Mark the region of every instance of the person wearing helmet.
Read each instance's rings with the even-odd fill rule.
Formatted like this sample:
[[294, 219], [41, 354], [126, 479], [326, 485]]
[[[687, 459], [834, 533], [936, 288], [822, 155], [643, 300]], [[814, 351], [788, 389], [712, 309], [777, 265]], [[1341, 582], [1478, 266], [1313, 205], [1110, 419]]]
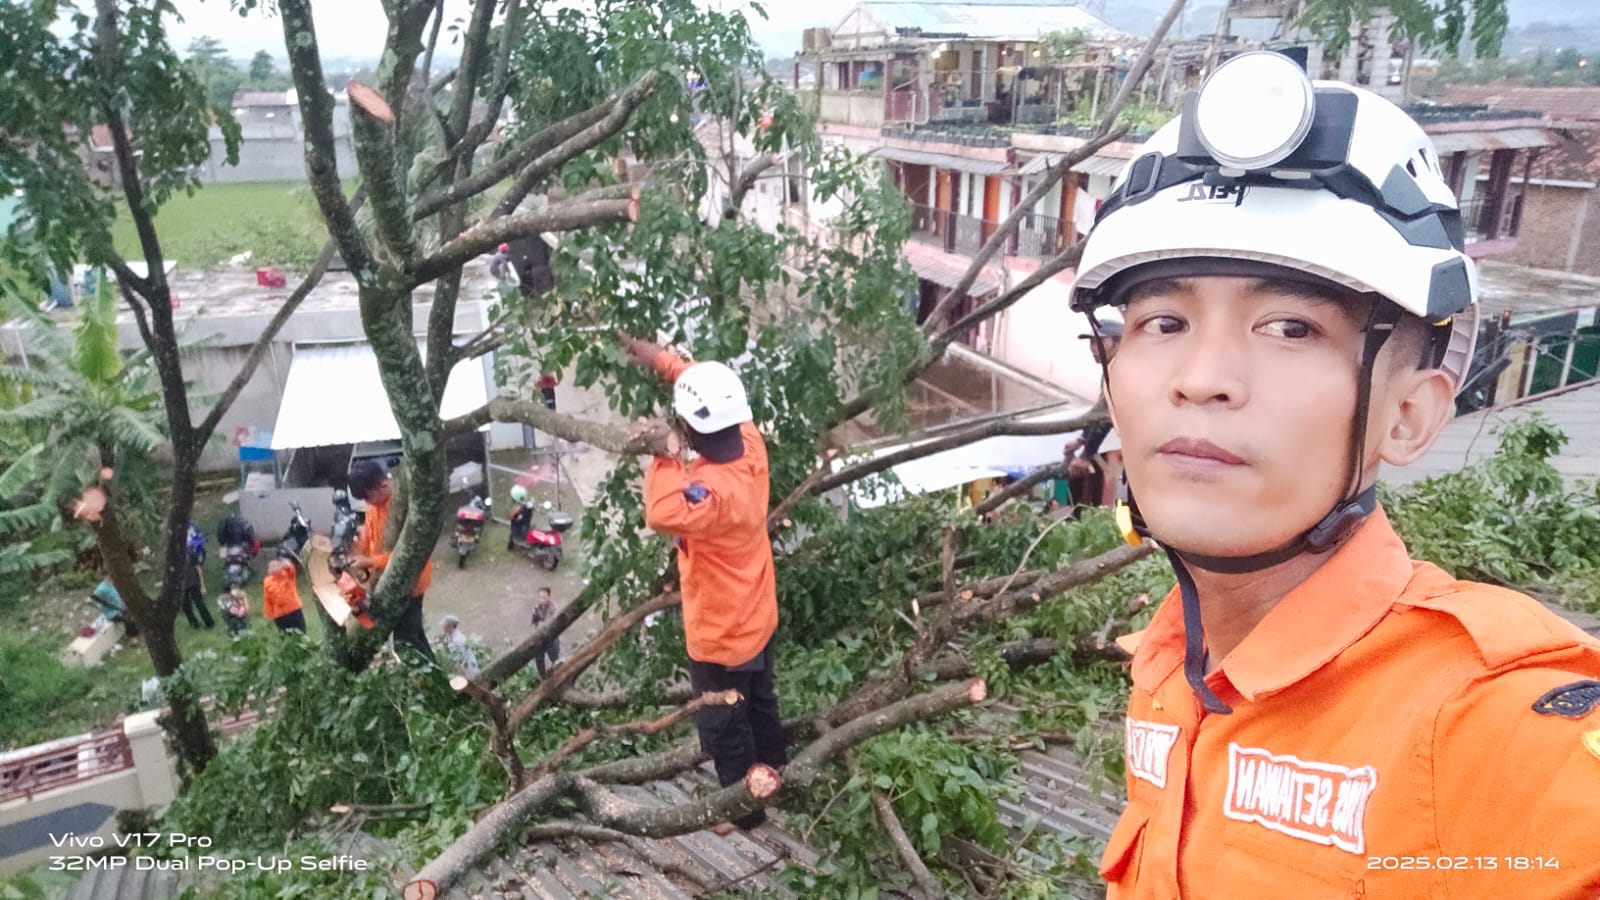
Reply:
[[1259, 51], [1225, 62], [1127, 168], [1087, 238], [1073, 290], [1073, 307], [1091, 315], [1120, 310], [1124, 337], [1107, 370], [1107, 392], [1124, 453], [1129, 501], [1118, 512], [1132, 541], [1158, 541], [1179, 583], [1132, 644], [1132, 690], [1125, 725], [1128, 804], [1100, 860], [1111, 898], [1600, 896], [1600, 860], [1593, 843], [1600, 812], [1600, 644], [1521, 593], [1454, 579], [1431, 564], [1411, 560], [1374, 496], [1380, 464], [1405, 465], [1423, 455], [1451, 415], [1475, 336], [1475, 268], [1464, 252], [1460, 214], [1427, 136], [1400, 109], [1361, 88], [1310, 80], [1285, 56]]
[[489, 266], [490, 274], [498, 280], [503, 280], [514, 275], [514, 270], [511, 265], [511, 249], [509, 243], [500, 243], [491, 258]]
[[[355, 569], [372, 571], [371, 586], [375, 586], [379, 570], [386, 568], [392, 555], [385, 545], [387, 525], [394, 492], [394, 478], [379, 461], [371, 459], [361, 459], [352, 464], [348, 473], [349, 492], [366, 503], [365, 519], [355, 540], [348, 566]], [[435, 656], [424, 630], [422, 608], [425, 594], [431, 585], [433, 577], [433, 560], [429, 558], [412, 589], [410, 599], [394, 627], [394, 637], [411, 645], [431, 662]]]
[[[768, 460], [764, 440], [754, 424], [746, 392], [736, 372], [720, 362], [690, 363], [651, 342], [628, 338], [625, 346], [631, 359], [652, 368], [673, 385], [672, 407], [678, 426], [669, 434], [669, 455], [655, 457], [646, 473], [644, 491], [646, 526], [675, 538], [691, 684], [694, 692], [737, 690], [742, 698], [735, 706], [710, 705], [695, 713], [702, 748], [712, 759], [722, 786], [738, 783], [756, 762], [779, 768], [787, 761], [775, 687], [773, 638], [778, 621], [773, 558], [766, 525], [769, 500]], [[759, 809], [733, 824], [748, 830], [766, 820]], [[698, 458], [684, 462], [679, 443], [680, 430]]]

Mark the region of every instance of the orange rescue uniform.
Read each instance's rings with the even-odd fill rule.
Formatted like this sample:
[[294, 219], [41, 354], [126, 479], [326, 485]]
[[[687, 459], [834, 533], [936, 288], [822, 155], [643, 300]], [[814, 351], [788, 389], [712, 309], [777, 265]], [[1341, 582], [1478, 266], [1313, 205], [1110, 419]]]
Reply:
[[1125, 726], [1128, 805], [1110, 839], [1100, 868], [1113, 898], [1597, 898], [1600, 886], [1600, 643], [1520, 593], [1455, 579], [1431, 564], [1412, 561], [1380, 508], [1312, 577], [1289, 593], [1206, 678], [1232, 714], [1204, 713], [1183, 677], [1184, 625], [1177, 590], [1169, 595], [1142, 636], [1132, 664], [1133, 691]]
[[[387, 567], [392, 554], [383, 549], [384, 536], [392, 500], [381, 503], [367, 502], [364, 523], [355, 543], [354, 553], [370, 558], [376, 568], [380, 570]], [[431, 557], [425, 565], [411, 593], [413, 597], [424, 595], [431, 586], [433, 575], [433, 563]]]
[[264, 599], [263, 612], [267, 619], [274, 619], [301, 610], [302, 604], [297, 588], [297, 569], [291, 564], [285, 564], [275, 573], [269, 573], [263, 580]]
[[[734, 667], [750, 661], [765, 648], [778, 623], [773, 557], [766, 526], [769, 498], [769, 472], [765, 443], [752, 422], [740, 424], [744, 455], [731, 463], [715, 464], [699, 458], [686, 466], [676, 458], [656, 457], [646, 472], [644, 489], [646, 526], [676, 538], [682, 592], [687, 653], [692, 660]], [[673, 382], [690, 364], [667, 350], [657, 356], [655, 366], [666, 381]]]

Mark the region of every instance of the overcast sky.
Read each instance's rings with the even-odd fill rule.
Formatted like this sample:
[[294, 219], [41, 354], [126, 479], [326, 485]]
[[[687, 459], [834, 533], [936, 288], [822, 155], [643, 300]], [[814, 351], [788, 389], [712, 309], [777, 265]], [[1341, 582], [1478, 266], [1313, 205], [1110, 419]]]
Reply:
[[[285, 56], [279, 22], [260, 10], [243, 19], [231, 9], [227, 0], [173, 0], [185, 21], [171, 25], [172, 44], [182, 53], [194, 38], [205, 35], [217, 38], [234, 58], [246, 59], [263, 48], [281, 61]], [[377, 59], [386, 33], [380, 0], [318, 0], [313, 5], [319, 42], [325, 58]], [[802, 29], [818, 25], [831, 27], [853, 6], [853, 0], [770, 0], [763, 4], [769, 17], [765, 22], [752, 12], [747, 12], [754, 34], [768, 56], [788, 56], [799, 50]], [[471, 0], [446, 0], [448, 19], [463, 18], [470, 12]], [[748, 0], [715, 0], [725, 8], [748, 9]]]

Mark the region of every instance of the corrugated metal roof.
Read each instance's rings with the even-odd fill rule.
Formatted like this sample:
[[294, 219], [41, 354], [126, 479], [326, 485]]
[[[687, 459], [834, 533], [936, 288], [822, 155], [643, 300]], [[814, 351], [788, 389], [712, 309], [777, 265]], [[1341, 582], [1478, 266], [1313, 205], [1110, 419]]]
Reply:
[[861, 3], [861, 8], [892, 33], [938, 37], [957, 36], [997, 40], [1037, 40], [1043, 33], [1082, 29], [1095, 39], [1115, 39], [1124, 35], [1103, 19], [1080, 7], [1063, 3], [1015, 2], [875, 2]]
[[[954, 288], [971, 264], [971, 258], [942, 251], [911, 240], [904, 245], [902, 254], [919, 278], [928, 280], [947, 288]], [[1001, 286], [1001, 279], [986, 266], [978, 275], [968, 293], [972, 298], [983, 298], [997, 292]]]
[[[1117, 177], [1128, 163], [1127, 159], [1097, 154], [1072, 166], [1072, 171], [1111, 177]], [[1045, 153], [1036, 156], [1021, 168], [1020, 172], [1024, 175], [1040, 174], [1046, 167], [1055, 165], [1063, 158], [1064, 154]]]
[[1551, 462], [1569, 484], [1578, 480], [1592, 481], [1600, 478], [1600, 380], [1570, 387], [1501, 407], [1476, 412], [1451, 420], [1426, 456], [1409, 466], [1383, 471], [1382, 480], [1393, 485], [1409, 484], [1426, 478], [1455, 472], [1492, 455], [1499, 448], [1499, 436], [1494, 433], [1498, 426], [1519, 420], [1535, 412], [1543, 413], [1567, 436], [1568, 442]]
[[[377, 361], [369, 344], [296, 345], [271, 441], [273, 450], [313, 447], [399, 439], [401, 432], [394, 418], [380, 378]], [[459, 362], [452, 368], [441, 406], [441, 418], [448, 419], [471, 412], [489, 402], [482, 358]]]
[[870, 155], [889, 160], [933, 166], [982, 175], [993, 175], [1003, 173], [1010, 165], [1004, 161], [977, 159], [961, 156], [888, 146], [875, 149]]
[[1545, 130], [1537, 128], [1513, 128], [1515, 129], [1450, 132], [1431, 135], [1437, 153], [1442, 156], [1464, 151], [1483, 150], [1518, 149], [1548, 146], [1551, 142]]

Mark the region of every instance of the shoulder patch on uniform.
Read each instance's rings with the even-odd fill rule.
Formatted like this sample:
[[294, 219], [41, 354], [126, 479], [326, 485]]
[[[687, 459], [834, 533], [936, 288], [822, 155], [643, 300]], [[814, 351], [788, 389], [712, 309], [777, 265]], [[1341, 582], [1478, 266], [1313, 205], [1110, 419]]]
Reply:
[[697, 504], [702, 502], [710, 496], [710, 489], [700, 482], [694, 482], [686, 488], [682, 492], [686, 500], [691, 504]]
[[1584, 717], [1600, 705], [1600, 681], [1592, 680], [1583, 680], [1560, 686], [1550, 690], [1536, 700], [1532, 707], [1535, 712], [1544, 715], [1555, 715], [1575, 719]]

